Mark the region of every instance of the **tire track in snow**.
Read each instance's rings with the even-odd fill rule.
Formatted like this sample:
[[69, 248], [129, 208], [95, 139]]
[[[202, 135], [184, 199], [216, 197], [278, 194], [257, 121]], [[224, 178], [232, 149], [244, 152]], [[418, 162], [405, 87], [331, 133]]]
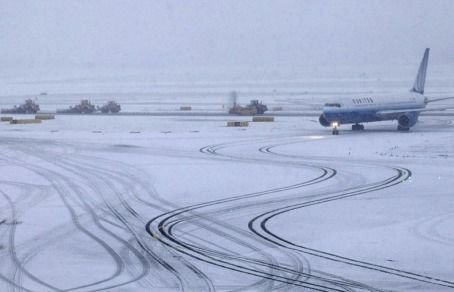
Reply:
[[[100, 180], [93, 187], [97, 187], [101, 181], [106, 187], [111, 188], [111, 193], [117, 194], [116, 195], [124, 209], [133, 217], [142, 221], [140, 228], [142, 230], [146, 220], [138, 214], [123, 197], [122, 192], [113, 188], [111, 182], [117, 182], [122, 181], [121, 173], [116, 173], [111, 170], [107, 170], [98, 168], [91, 168], [84, 164], [78, 163], [74, 165], [74, 171], [78, 173], [79, 176], [83, 176], [83, 172], [90, 176], [90, 179], [96, 178]], [[177, 273], [175, 268], [163, 260], [149, 248], [139, 234], [133, 229], [138, 229], [131, 225], [129, 220], [117, 210], [118, 206], [111, 204], [108, 199], [104, 198], [102, 199], [112, 214], [114, 214], [117, 218], [127, 229], [133, 236], [136, 241], [143, 250], [161, 265], [174, 274], [179, 280], [181, 289], [186, 290], [184, 282], [185, 282], [179, 272]], [[188, 268], [206, 281], [208, 281], [203, 274], [194, 267], [187, 264]], [[66, 162], [67, 166], [68, 162]]]
[[[69, 189], [77, 189], [77, 186], [73, 185], [71, 185], [71, 179], [69, 179], [65, 181], [65, 177], [58, 177], [60, 176], [56, 173], [49, 172], [49, 170], [46, 170], [42, 168], [37, 168], [29, 167], [30, 170], [35, 171], [49, 178], [53, 178], [55, 180], [52, 182], [55, 186], [57, 183], [65, 185], [65, 183], [70, 186], [68, 189], [63, 189], [63, 185], [60, 189], [60, 193], [64, 192], [62, 193], [68, 194], [70, 190]], [[68, 290], [72, 290], [84, 288], [89, 288], [87, 287], [92, 286], [97, 283], [91, 283], [87, 286], [78, 287], [74, 287], [71, 289], [65, 289]], [[103, 279], [104, 282], [112, 280], [112, 279], [118, 275], [118, 273], [117, 273], [108, 279]], [[29, 273], [26, 275], [37, 281], [41, 281], [40, 280], [35, 278], [34, 276]], [[110, 251], [113, 251], [113, 249], [110, 249], [109, 245], [106, 242], [104, 246], [105, 247]], [[67, 207], [71, 208], [69, 201], [66, 201]], [[53, 287], [55, 288], [50, 290], [62, 290], [55, 287]], [[55, 181], [59, 179], [64, 181], [62, 182], [57, 182]], [[114, 252], [113, 256], [117, 256], [118, 255]], [[119, 263], [121, 262], [117, 261], [117, 265], [121, 264]], [[33, 148], [29, 150], [33, 152]], [[22, 148], [22, 150], [26, 150], [27, 149]], [[78, 223], [79, 227], [82, 225]], [[95, 290], [99, 290], [97, 287]], [[52, 160], [56, 159], [54, 157]], [[17, 156], [15, 157], [19, 157], [21, 156]], [[63, 200], [66, 198], [62, 198]], [[117, 272], [119, 271], [117, 268]], [[96, 240], [95, 238], [92, 239]], [[18, 154], [17, 151], [16, 154]], [[118, 256], [117, 259], [119, 259]]]
[[[188, 254], [203, 261], [207, 258], [199, 258], [202, 256], [206, 256], [206, 250], [197, 250], [197, 247], [192, 246], [182, 242], [172, 236], [172, 229], [174, 225], [186, 220], [185, 216], [182, 220], [177, 220], [171, 224], [167, 223], [168, 219], [180, 214], [204, 207], [238, 200], [250, 197], [273, 193], [280, 191], [301, 187], [301, 185], [297, 186], [287, 187], [263, 192], [256, 194], [249, 194], [236, 197], [231, 197], [227, 199], [219, 200], [207, 203], [204, 203], [186, 208], [179, 209], [169, 213], [159, 216], [163, 218], [156, 217], [149, 222], [147, 229], [153, 236], [155, 231], [155, 233], [165, 236], [169, 241], [169, 246], [176, 244], [181, 247], [180, 252]], [[296, 286], [301, 285], [315, 289], [333, 289], [333, 287], [324, 286], [311, 283], [302, 283], [287, 281], [290, 279], [280, 279], [273, 274], [263, 275], [271, 280], [280, 280]], [[205, 147], [200, 150], [202, 153], [206, 153], [214, 155], [218, 155], [216, 151], [222, 147], [228, 147], [225, 145], [214, 145]], [[233, 267], [223, 266], [225, 268], [229, 268], [248, 273], [257, 272], [257, 271], [240, 270], [238, 266], [233, 265]], [[207, 261], [213, 264], [229, 264], [219, 260]], [[248, 161], [267, 163], [266, 161], [255, 159], [244, 159]], [[317, 179], [312, 180], [308, 183], [317, 183]], [[340, 291], [348, 290], [348, 288], [342, 287]], [[158, 225], [153, 227], [153, 231], [151, 226], [153, 223]], [[328, 279], [331, 283], [336, 282], [332, 279]], [[188, 250], [197, 254], [189, 254]], [[328, 171], [327, 171], [320, 177], [324, 177]], [[222, 254], [217, 256], [227, 256]], [[277, 269], [279, 267], [272, 267]], [[341, 283], [334, 283], [339, 285]], [[230, 155], [229, 158], [233, 158]], [[234, 156], [233, 159], [237, 159]], [[345, 284], [343, 281], [341, 284]], [[327, 279], [322, 279], [326, 281]]]
[[[322, 204], [355, 196], [361, 195], [395, 186], [407, 180], [411, 177], [411, 171], [407, 169], [391, 167], [398, 174], [387, 182], [376, 184], [370, 184], [358, 189], [349, 189], [335, 193], [328, 194], [326, 197], [305, 202], [298, 204], [294, 204], [271, 210], [253, 218], [249, 223], [249, 229], [257, 235], [264, 239], [274, 243], [279, 246], [304, 253], [305, 254], [362, 268], [430, 284], [452, 288], [454, 288], [454, 282], [416, 273], [357, 260], [347, 257], [325, 252], [293, 243], [277, 235], [269, 230], [266, 225], [271, 220], [277, 216], [295, 210], [315, 205]], [[310, 159], [316, 160], [318, 157], [304, 157], [273, 152], [271, 149], [279, 146], [286, 145], [286, 143], [282, 143], [259, 148], [259, 151], [263, 153], [268, 154], [286, 157]]]
[[[116, 273], [115, 277], [110, 277], [101, 281], [87, 284], [82, 286], [76, 287], [71, 288], [66, 291], [72, 291], [77, 289], [93, 287], [94, 285], [98, 285], [103, 283], [107, 283], [112, 280], [120, 274]], [[99, 220], [98, 216], [94, 212], [88, 205], [87, 202], [83, 202], [83, 194], [78, 194], [78, 199], [81, 199], [83, 204], [88, 211], [92, 213], [93, 221]], [[56, 164], [61, 168], [66, 168], [65, 170], [71, 172], [77, 176], [81, 177], [81, 172], [73, 169], [69, 169], [68, 166], [67, 159], [65, 159], [65, 162], [60, 165]], [[103, 288], [97, 288], [92, 291], [96, 291], [115, 288], [132, 282], [139, 279], [133, 279], [132, 281], [128, 281], [125, 283], [115, 285], [111, 285]], [[120, 218], [113, 207], [108, 205], [110, 211], [114, 214], [116, 218], [120, 220], [120, 222], [124, 224], [128, 221], [123, 218]], [[77, 185], [73, 185], [70, 178], [61, 177], [61, 179], [65, 180], [68, 185], [70, 185], [69, 189], [77, 190]], [[91, 178], [82, 176], [86, 181], [88, 185]], [[166, 266], [170, 271], [174, 272], [174, 269], [170, 266]], [[55, 164], [55, 157], [49, 161]], [[90, 174], [96, 176], [96, 171], [92, 171]], [[46, 176], [50, 176], [54, 175], [59, 176], [56, 173], [52, 173], [52, 175], [47, 174]], [[83, 169], [83, 165], [77, 165], [76, 168], [78, 167]], [[46, 161], [46, 156], [42, 158]], [[141, 247], [147, 250], [143, 245]], [[91, 184], [92, 189], [94, 184]], [[94, 192], [96, 194], [96, 188]], [[145, 275], [141, 275], [142, 278]], [[94, 157], [90, 157], [91, 159]], [[104, 230], [108, 232], [110, 231]]]

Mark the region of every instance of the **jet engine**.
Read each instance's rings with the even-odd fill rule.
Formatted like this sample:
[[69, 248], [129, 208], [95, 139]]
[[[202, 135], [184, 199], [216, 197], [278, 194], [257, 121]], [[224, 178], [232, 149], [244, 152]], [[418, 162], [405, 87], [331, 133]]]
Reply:
[[413, 126], [417, 123], [418, 119], [418, 114], [414, 113], [407, 113], [403, 114], [398, 117], [398, 129], [401, 130], [409, 130], [409, 128]]
[[320, 124], [325, 127], [329, 127], [330, 125], [330, 123], [323, 114], [321, 116], [320, 114], [319, 120]]

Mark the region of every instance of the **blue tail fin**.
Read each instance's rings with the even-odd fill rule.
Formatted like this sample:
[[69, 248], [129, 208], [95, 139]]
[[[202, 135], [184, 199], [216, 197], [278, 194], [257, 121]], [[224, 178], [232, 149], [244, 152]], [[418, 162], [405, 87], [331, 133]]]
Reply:
[[427, 67], [428, 63], [429, 53], [430, 48], [426, 48], [425, 52], [418, 71], [414, 84], [410, 91], [422, 94], [424, 93], [424, 88], [425, 84]]

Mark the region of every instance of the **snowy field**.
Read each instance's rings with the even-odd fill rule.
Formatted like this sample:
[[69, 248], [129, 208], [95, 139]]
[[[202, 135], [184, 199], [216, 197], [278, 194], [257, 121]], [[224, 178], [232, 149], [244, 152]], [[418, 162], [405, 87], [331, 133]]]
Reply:
[[352, 132], [344, 127], [339, 136], [332, 136], [329, 129], [322, 128], [315, 118], [279, 117], [273, 123], [252, 123], [246, 128], [226, 128], [226, 117], [58, 116], [53, 120], [34, 125], [0, 124], [0, 291], [354, 291], [449, 291], [454, 289], [454, 234], [454, 211], [452, 183], [454, 179], [454, 127], [451, 117], [425, 117], [408, 133], [397, 133], [395, 123], [387, 122], [367, 125], [365, 132]]
[[[293, 0], [156, 1], [140, 0], [17, 1], [3, 0], [0, 5], [0, 118], [34, 119], [23, 124], [0, 121], [0, 292], [142, 292], [244, 292], [355, 291], [454, 292], [454, 0], [417, 1], [349, 0], [335, 1]], [[353, 99], [383, 101], [408, 95], [410, 88], [425, 95], [428, 112], [421, 112], [418, 123], [407, 132], [397, 132], [397, 121], [364, 124], [365, 131], [351, 131], [351, 125], [341, 125], [339, 136], [318, 123], [324, 104]], [[273, 122], [252, 122], [252, 117], [228, 115], [235, 99], [243, 107], [255, 99], [266, 105]], [[38, 114], [55, 114], [55, 118], [34, 124], [36, 115], [6, 113], [30, 100], [39, 105]], [[63, 111], [79, 104], [86, 99], [98, 109], [94, 114], [73, 114]], [[121, 113], [102, 114], [100, 107], [113, 100], [121, 106]], [[230, 121], [249, 121], [248, 127], [227, 127]], [[379, 113], [384, 116], [395, 114], [386, 107]]]

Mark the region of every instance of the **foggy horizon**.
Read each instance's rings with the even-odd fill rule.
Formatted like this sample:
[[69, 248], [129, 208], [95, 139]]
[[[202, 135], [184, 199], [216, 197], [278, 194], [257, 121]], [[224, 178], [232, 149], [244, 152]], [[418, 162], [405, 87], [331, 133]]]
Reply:
[[2, 1], [0, 15], [0, 71], [56, 70], [135, 70], [191, 72], [196, 71], [236, 71], [273, 70], [304, 72], [304, 67], [314, 68], [349, 67], [361, 72], [371, 67], [401, 67], [416, 68], [426, 47], [432, 48], [429, 70], [442, 66], [454, 66], [454, 46], [452, 20], [454, 16], [454, 4], [450, 1], [272, 1], [192, 1], [188, 2], [170, 1], [52, 1]]

